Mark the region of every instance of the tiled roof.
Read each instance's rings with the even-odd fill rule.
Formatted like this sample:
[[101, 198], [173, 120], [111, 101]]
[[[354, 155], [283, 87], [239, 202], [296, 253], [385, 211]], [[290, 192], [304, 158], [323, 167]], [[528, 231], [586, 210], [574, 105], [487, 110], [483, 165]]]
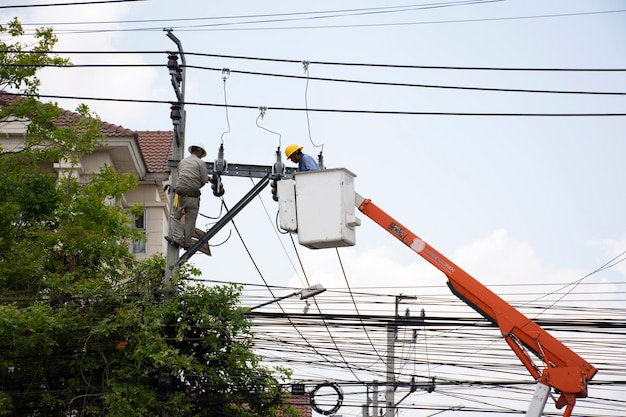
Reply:
[[138, 131], [138, 141], [141, 152], [143, 156], [149, 173], [166, 173], [170, 171], [167, 165], [168, 160], [172, 157], [173, 131]]
[[[108, 137], [137, 137], [137, 133], [135, 131], [116, 125], [106, 122], [102, 122], [101, 127], [101, 133]], [[68, 127], [81, 117], [78, 113], [72, 111], [61, 109], [62, 111], [60, 115], [54, 120], [54, 124], [59, 127]], [[0, 106], [5, 106], [10, 104], [21, 97], [20, 95], [0, 91]]]
[[0, 91], [0, 105], [2, 106], [6, 106], [13, 102], [17, 97], [16, 95], [4, 92], [5, 91]]

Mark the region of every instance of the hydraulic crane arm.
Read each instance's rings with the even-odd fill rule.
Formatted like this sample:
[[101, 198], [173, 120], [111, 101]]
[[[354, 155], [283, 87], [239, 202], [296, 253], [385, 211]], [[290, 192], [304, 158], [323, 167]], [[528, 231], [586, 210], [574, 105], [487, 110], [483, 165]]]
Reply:
[[[516, 309], [456, 265], [369, 200], [355, 193], [355, 205], [362, 212], [446, 275], [450, 289], [459, 298], [491, 322], [499, 327], [503, 337], [536, 381], [546, 386], [554, 388], [561, 395], [556, 401], [557, 409], [565, 406], [564, 417], [570, 417], [577, 398], [587, 397], [587, 384], [596, 373], [597, 369]], [[528, 353], [529, 351], [543, 361], [543, 369], [537, 367]]]

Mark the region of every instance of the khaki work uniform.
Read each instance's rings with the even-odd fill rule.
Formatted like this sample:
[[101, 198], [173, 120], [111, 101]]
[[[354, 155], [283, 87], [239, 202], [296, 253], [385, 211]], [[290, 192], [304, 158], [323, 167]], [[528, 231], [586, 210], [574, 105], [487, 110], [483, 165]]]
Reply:
[[180, 161], [178, 167], [178, 178], [175, 191], [175, 203], [178, 202], [178, 207], [174, 207], [171, 213], [171, 228], [173, 241], [188, 249], [192, 245], [192, 240], [195, 230], [195, 225], [199, 210], [200, 202], [200, 190], [209, 180], [208, 172], [204, 161], [193, 154], [188, 157]]

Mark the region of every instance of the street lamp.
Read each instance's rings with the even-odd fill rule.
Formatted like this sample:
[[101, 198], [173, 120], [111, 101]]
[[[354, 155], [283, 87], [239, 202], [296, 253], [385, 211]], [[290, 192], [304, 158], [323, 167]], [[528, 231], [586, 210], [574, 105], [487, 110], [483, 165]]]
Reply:
[[261, 307], [280, 301], [287, 298], [299, 295], [301, 300], [304, 300], [317, 295], [327, 290], [320, 284], [316, 284], [307, 288], [299, 290], [284, 296], [279, 297], [264, 303], [251, 307], [250, 306], [250, 310], [254, 310]]

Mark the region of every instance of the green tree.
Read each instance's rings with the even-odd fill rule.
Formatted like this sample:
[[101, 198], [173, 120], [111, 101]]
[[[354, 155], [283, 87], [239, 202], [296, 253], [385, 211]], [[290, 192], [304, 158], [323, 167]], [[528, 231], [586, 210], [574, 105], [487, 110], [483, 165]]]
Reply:
[[180, 269], [176, 297], [166, 302], [163, 296], [164, 257], [155, 257], [139, 264], [129, 252], [128, 242], [140, 238], [131, 220], [141, 207], [124, 208], [116, 202], [137, 185], [137, 178], [105, 167], [85, 185], [72, 177], [54, 178], [51, 163], [58, 161], [73, 163], [104, 141], [99, 132], [100, 121], [84, 104], [77, 109], [71, 124], [54, 124], [61, 112], [56, 104], [39, 102], [36, 95], [39, 84], [35, 69], [46, 64], [63, 65], [68, 62], [48, 54], [56, 41], [50, 28], [37, 31], [38, 43], [29, 51], [15, 39], [23, 33], [16, 19], [7, 26], [0, 26], [0, 34], [13, 36], [12, 44], [0, 43], [0, 84], [19, 94], [0, 93], [0, 121], [19, 119], [31, 121], [23, 146], [0, 151], [0, 416], [199, 416], [275, 416], [280, 409], [289, 414], [295, 413], [282, 405], [283, 395], [279, 381], [290, 376], [286, 369], [267, 369], [251, 349], [252, 335], [245, 309], [237, 307], [241, 288], [231, 285], [208, 288], [186, 284], [185, 279], [200, 272], [187, 264]]

